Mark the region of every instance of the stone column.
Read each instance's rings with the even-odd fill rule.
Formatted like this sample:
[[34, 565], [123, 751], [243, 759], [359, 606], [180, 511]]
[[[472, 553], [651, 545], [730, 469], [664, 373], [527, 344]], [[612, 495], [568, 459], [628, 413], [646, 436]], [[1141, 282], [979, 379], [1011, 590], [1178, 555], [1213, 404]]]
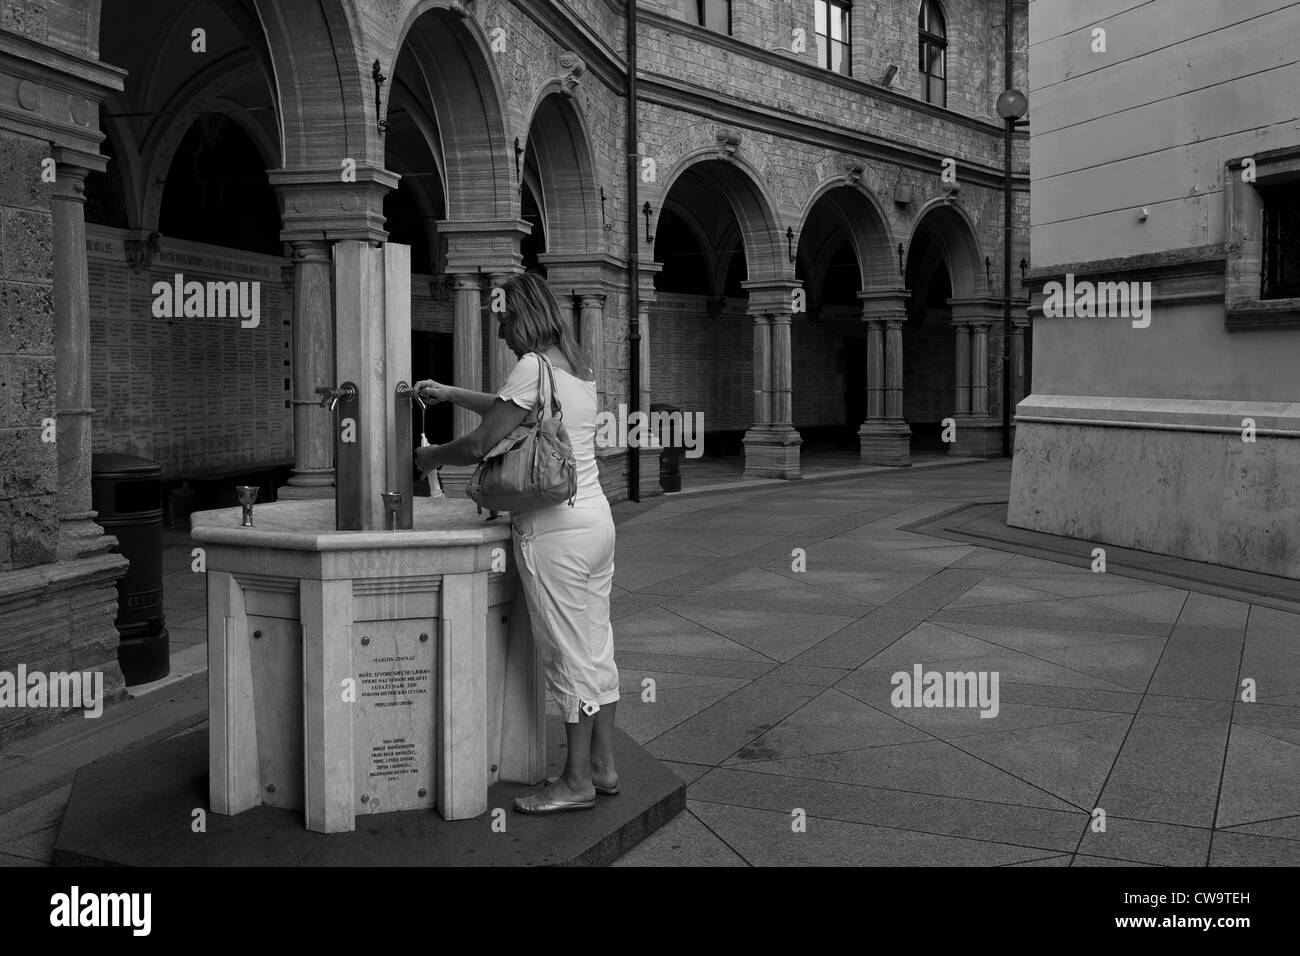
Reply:
[[499, 316], [491, 310], [492, 290], [500, 287], [511, 276], [511, 272], [498, 272], [492, 274], [489, 279], [487, 321], [485, 327], [485, 333], [488, 337], [488, 386], [486, 390], [494, 393], [498, 391], [517, 362], [515, 355], [499, 334]]
[[[482, 391], [482, 335], [480, 322], [481, 296], [480, 276], [474, 274], [461, 274], [453, 276], [454, 303], [454, 350], [453, 369], [455, 386], [472, 391]], [[474, 412], [457, 405], [453, 412], [454, 437], [458, 438], [470, 433], [477, 427], [480, 418]]]
[[56, 352], [55, 375], [57, 402], [56, 440], [57, 456], [57, 510], [61, 528], [57, 546], [59, 558], [74, 558], [106, 551], [111, 543], [93, 520], [91, 473], [91, 420], [89, 290], [85, 240], [85, 178], [92, 169], [104, 170], [103, 158], [77, 155], [74, 163], [70, 151], [56, 150], [56, 179], [51, 198], [53, 246], [53, 297]]
[[1000, 453], [1000, 423], [990, 414], [990, 387], [1001, 383], [990, 382], [989, 361], [989, 332], [1001, 309], [1000, 300], [989, 298], [949, 300], [956, 339], [955, 359], [958, 397], [954, 417], [956, 421], [956, 441], [947, 447], [950, 455], [968, 457], [991, 457]]
[[1013, 376], [1012, 385], [1013, 414], [1015, 405], [1026, 397], [1025, 333], [1029, 324], [1024, 321], [1013, 321], [1012, 334], [1012, 372]]
[[593, 363], [598, 394], [597, 410], [605, 409], [604, 364], [603, 312], [605, 296], [601, 294], [579, 294], [577, 298], [580, 311], [581, 345]]
[[956, 414], [968, 414], [971, 410], [970, 371], [970, 327], [965, 323], [954, 323], [955, 330], [956, 380]]
[[292, 332], [294, 362], [293, 370], [295, 466], [286, 487], [278, 490], [279, 497], [288, 499], [327, 498], [334, 494], [334, 446], [333, 417], [329, 411], [321, 408], [315, 390], [318, 386], [336, 386], [333, 338], [334, 318], [331, 278], [332, 268], [331, 243], [323, 240], [292, 241], [294, 304]]
[[745, 450], [745, 477], [799, 479], [801, 438], [792, 421], [792, 403], [791, 294], [802, 285], [793, 279], [749, 280], [742, 283], [748, 295], [749, 312], [755, 319], [754, 337], [755, 421], [743, 439]]
[[975, 416], [987, 417], [989, 408], [988, 353], [988, 335], [990, 322], [974, 322], [972, 327], [970, 359], [971, 371], [971, 413]]
[[899, 466], [910, 466], [910, 429], [903, 418], [903, 353], [902, 338], [908, 292], [903, 289], [887, 289], [859, 293], [863, 311], [862, 318], [867, 326], [868, 360], [868, 416], [859, 428], [860, 458], [864, 464]]

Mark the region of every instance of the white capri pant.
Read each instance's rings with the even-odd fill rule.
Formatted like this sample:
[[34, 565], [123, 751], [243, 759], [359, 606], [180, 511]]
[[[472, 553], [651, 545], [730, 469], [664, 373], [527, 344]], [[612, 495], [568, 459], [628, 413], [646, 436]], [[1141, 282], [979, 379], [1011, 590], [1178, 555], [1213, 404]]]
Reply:
[[566, 724], [579, 721], [579, 710], [590, 715], [619, 699], [619, 674], [614, 661], [610, 598], [614, 569], [615, 530], [609, 504], [604, 495], [569, 506], [567, 502], [542, 510], [512, 514], [515, 560], [531, 617], [533, 633], [541, 651], [547, 685], [559, 705]]

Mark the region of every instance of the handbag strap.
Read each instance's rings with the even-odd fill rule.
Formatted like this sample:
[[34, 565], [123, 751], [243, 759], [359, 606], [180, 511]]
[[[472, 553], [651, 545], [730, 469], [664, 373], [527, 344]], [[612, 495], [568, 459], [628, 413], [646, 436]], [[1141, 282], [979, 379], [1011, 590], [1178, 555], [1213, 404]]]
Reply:
[[534, 352], [546, 370], [550, 381], [550, 402], [544, 403], [541, 377], [539, 374], [538, 387], [538, 423], [544, 417], [542, 413], [544, 404], [549, 405], [552, 411], [553, 417], [558, 417], [562, 422], [563, 412], [556, 388], [553, 368], [549, 360], [541, 352]]

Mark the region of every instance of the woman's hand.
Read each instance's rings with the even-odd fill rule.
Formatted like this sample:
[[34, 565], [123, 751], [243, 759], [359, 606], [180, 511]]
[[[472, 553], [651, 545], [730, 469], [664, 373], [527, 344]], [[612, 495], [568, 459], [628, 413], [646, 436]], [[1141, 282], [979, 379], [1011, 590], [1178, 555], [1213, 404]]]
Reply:
[[416, 383], [415, 390], [417, 394], [427, 405], [450, 401], [453, 387], [439, 383], [433, 380], [423, 380]]
[[415, 449], [414, 458], [416, 464], [420, 471], [426, 474], [437, 469], [441, 464], [437, 459], [437, 452], [441, 445], [429, 445]]

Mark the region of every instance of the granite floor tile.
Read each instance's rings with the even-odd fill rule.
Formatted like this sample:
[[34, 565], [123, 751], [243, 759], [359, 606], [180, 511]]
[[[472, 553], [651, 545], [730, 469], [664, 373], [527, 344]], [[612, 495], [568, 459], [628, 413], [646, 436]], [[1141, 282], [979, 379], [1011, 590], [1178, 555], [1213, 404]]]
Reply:
[[857, 618], [792, 613], [752, 607], [747, 609], [690, 607], [679, 603], [671, 606], [675, 613], [773, 660], [786, 662], [853, 622]]
[[1085, 812], [986, 802], [981, 800], [925, 794], [749, 771], [744, 768], [724, 766], [711, 771], [694, 783], [690, 795], [698, 799], [721, 804], [785, 812], [794, 806], [803, 807], [810, 816], [1002, 843], [1037, 847], [1049, 852], [1074, 851], [1088, 818]]
[[665, 760], [663, 764], [674, 772], [688, 787], [705, 774], [714, 769], [712, 766], [706, 765], [685, 763]]
[[832, 754], [818, 754], [746, 763], [743, 768], [756, 772], [882, 788], [913, 793], [1064, 810], [1078, 809], [1053, 794], [1013, 776], [945, 742], [937, 741], [907, 743]]
[[1244, 640], [1244, 630], [1228, 628], [1187, 626], [1180, 623], [1171, 634], [1149, 687], [1149, 692], [1170, 696], [1199, 697], [1221, 700], [1230, 700], [1238, 695], [1237, 679]]
[[816, 686], [779, 682], [766, 677], [755, 681], [676, 726], [650, 743], [647, 750], [656, 757], [690, 763], [718, 764], [776, 725], [819, 693]]
[[639, 652], [694, 657], [706, 657], [748, 661], [772, 661], [766, 656], [660, 607], [644, 610], [621, 619], [615, 635], [616, 653]]
[[1248, 727], [1234, 726], [1231, 730], [1220, 795], [1216, 826], [1227, 827], [1300, 814], [1300, 743], [1283, 740]]
[[1213, 867], [1243, 866], [1248, 867], [1300, 867], [1300, 841], [1272, 838], [1234, 831], [1216, 831], [1212, 842], [1209, 865]]
[[618, 726], [633, 739], [643, 746], [744, 687], [749, 683], [743, 680], [715, 679], [711, 683], [657, 689], [655, 702], [644, 702], [638, 693], [625, 694], [618, 707], [617, 720]]
[[1040, 857], [1040, 850], [809, 817], [806, 832], [792, 832], [792, 814], [694, 802], [692, 812], [754, 866], [990, 866]]
[[1066, 867], [1070, 866], [1072, 860], [1072, 856], [1068, 855], [1047, 857], [1042, 859], [1008, 864], [1004, 865], [1011, 867]]
[[858, 667], [876, 655], [923, 622], [925, 617], [913, 612], [879, 608], [866, 614], [792, 659], [789, 664], [850, 669]]
[[1193, 867], [1205, 866], [1208, 860], [1211, 840], [1211, 830], [1129, 819], [1107, 815], [1105, 832], [1094, 832], [1090, 822], [1078, 852], [1091, 856], [1119, 859], [1155, 865]]
[[1158, 865], [1119, 859], [1114, 859], [1091, 856], [1078, 855], [1073, 858], [1072, 867], [1150, 867]]
[[1089, 720], [954, 738], [952, 745], [1077, 807], [1090, 810], [1097, 805], [1097, 800], [1134, 717], [1123, 716], [1095, 717]]
[[1293, 816], [1280, 819], [1240, 825], [1218, 832], [1235, 832], [1273, 838], [1300, 841], [1300, 816]]
[[0, 868], [15, 867], [38, 867], [50, 865], [39, 861], [2, 852], [0, 852]]
[[1209, 828], [1213, 823], [1229, 726], [1159, 717], [1136, 717], [1098, 803], [1109, 815]]
[[967, 624], [978, 624], [1007, 627], [1077, 630], [1087, 632], [1106, 631], [1133, 635], [1166, 637], [1171, 631], [1170, 625], [1158, 622], [1101, 618], [1085, 609], [1069, 609], [1056, 602], [1044, 602], [1037, 604], [1025, 603], [992, 608], [939, 609], [930, 614], [929, 619], [935, 622], [960, 627]]
[[770, 672], [777, 665], [770, 661], [752, 661], [640, 652], [623, 648], [616, 635], [615, 644], [615, 656], [617, 665], [621, 668], [639, 668], [643, 670], [709, 676], [742, 678], [751, 680]]
[[1166, 647], [1166, 639], [1162, 637], [1144, 637], [1118, 641], [1065, 648], [1042, 648], [1035, 652], [1036, 656], [1080, 673], [1091, 675], [1112, 685], [1139, 692], [1146, 689]]
[[928, 735], [889, 715], [873, 708], [852, 697], [834, 690], [826, 690], [727, 759], [726, 765], [737, 765], [754, 761], [764, 761], [802, 755], [829, 753], [932, 739]]
[[792, 663], [785, 663], [771, 671], [771, 676], [775, 679], [791, 683], [805, 683], [828, 688], [841, 680], [852, 671], [848, 668], [818, 666]]
[[612, 865], [618, 867], [744, 867], [750, 865], [703, 823], [689, 808], [655, 832]]
[[72, 786], [64, 786], [0, 815], [0, 846], [7, 846], [14, 840], [61, 823]]

